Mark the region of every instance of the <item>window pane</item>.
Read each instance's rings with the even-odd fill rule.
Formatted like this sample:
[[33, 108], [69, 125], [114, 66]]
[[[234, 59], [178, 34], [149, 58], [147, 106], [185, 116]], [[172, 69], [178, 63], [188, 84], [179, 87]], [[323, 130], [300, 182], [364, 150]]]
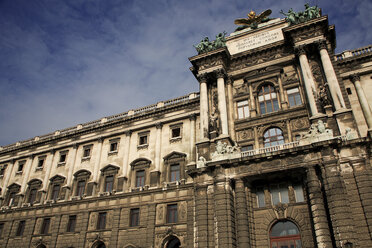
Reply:
[[142, 171], [137, 171], [136, 174], [136, 187], [143, 187], [145, 183], [145, 171], [141, 170]]
[[139, 209], [137, 208], [135, 209], [131, 209], [130, 212], [130, 226], [138, 226], [139, 224]]
[[106, 212], [102, 213], [99, 213], [98, 217], [97, 228], [98, 229], [105, 229], [106, 227]]
[[29, 195], [28, 203], [29, 202], [31, 204], [35, 201], [37, 192], [37, 189], [31, 189]]
[[40, 233], [43, 234], [48, 234], [49, 230], [50, 220], [50, 218], [45, 218], [43, 221]]
[[172, 182], [181, 180], [180, 179], [180, 166], [177, 164], [173, 165], [171, 165], [170, 168], [170, 181]]
[[278, 190], [277, 186], [272, 186], [270, 192], [271, 190], [272, 199], [272, 203], [273, 205], [277, 205], [280, 201], [279, 192], [279, 188]]
[[106, 176], [105, 179], [105, 192], [111, 192], [113, 189], [113, 185], [114, 177], [112, 176]]
[[284, 203], [289, 203], [288, 191], [288, 187], [286, 185], [282, 185], [280, 186], [280, 190], [281, 202]]
[[238, 118], [240, 119], [244, 118], [244, 112], [242, 108], [238, 108]]
[[178, 220], [177, 208], [177, 204], [171, 204], [173, 205], [168, 205], [167, 208], [167, 223], [176, 223]]
[[273, 237], [281, 237], [291, 235], [298, 235], [299, 233], [299, 231], [296, 225], [293, 223], [289, 221], [282, 221], [284, 222], [279, 222], [274, 225], [271, 232], [270, 236]]
[[304, 200], [303, 189], [301, 185], [296, 185], [295, 184], [294, 189], [295, 194], [296, 202], [303, 202]]
[[85, 181], [83, 180], [81, 181], [79, 181], [77, 187], [76, 196], [83, 196], [85, 188]]
[[72, 215], [74, 216], [69, 216], [69, 219], [67, 228], [67, 232], [73, 232], [75, 231], [76, 221], [76, 215]]
[[59, 195], [60, 185], [54, 185], [53, 188], [52, 192], [52, 196], [51, 199], [56, 201], [57, 200]]
[[258, 207], [265, 207], [265, 197], [264, 190], [261, 188], [262, 189], [258, 189], [256, 194], [257, 194]]
[[20, 221], [18, 225], [17, 232], [16, 231], [16, 236], [22, 236], [25, 228], [25, 221]]

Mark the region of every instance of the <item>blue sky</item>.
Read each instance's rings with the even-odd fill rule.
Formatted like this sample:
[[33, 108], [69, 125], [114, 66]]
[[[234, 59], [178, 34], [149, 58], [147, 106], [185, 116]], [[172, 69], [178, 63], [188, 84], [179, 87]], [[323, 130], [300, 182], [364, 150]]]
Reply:
[[205, 35], [213, 39], [217, 33], [224, 31], [231, 33], [235, 28], [234, 19], [244, 17], [252, 9], [259, 12], [269, 8], [273, 11], [272, 17], [281, 17], [280, 10], [286, 11], [291, 7], [297, 11], [303, 10], [304, 3], [316, 4], [321, 7], [324, 15], [328, 15], [330, 24], [336, 24], [337, 52], [371, 44], [372, 0], [336, 0], [332, 1], [318, 0], [289, 0], [285, 1], [269, 0], [145, 0], [0, 0], [0, 145], [5, 145], [89, 121], [190, 93], [198, 90], [198, 84], [189, 70], [190, 64], [187, 58], [196, 54], [192, 45], [198, 43]]

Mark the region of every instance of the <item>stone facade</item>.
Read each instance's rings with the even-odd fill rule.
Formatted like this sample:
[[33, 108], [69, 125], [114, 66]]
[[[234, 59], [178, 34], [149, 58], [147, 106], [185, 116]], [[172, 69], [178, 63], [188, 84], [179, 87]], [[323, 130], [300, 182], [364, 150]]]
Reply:
[[200, 93], [195, 93], [87, 123], [0, 148], [0, 175], [1, 197], [0, 226], [0, 247], [82, 247], [86, 248], [109, 247], [156, 247], [301, 247], [305, 248], [358, 247], [372, 247], [372, 180], [371, 157], [372, 99], [367, 96], [372, 90], [372, 47], [367, 47], [334, 55], [335, 37], [334, 26], [329, 26], [327, 16], [322, 16], [290, 27], [285, 20], [275, 19], [259, 25], [257, 29], [248, 28], [226, 37], [226, 46], [190, 58], [192, 72], [200, 84]]

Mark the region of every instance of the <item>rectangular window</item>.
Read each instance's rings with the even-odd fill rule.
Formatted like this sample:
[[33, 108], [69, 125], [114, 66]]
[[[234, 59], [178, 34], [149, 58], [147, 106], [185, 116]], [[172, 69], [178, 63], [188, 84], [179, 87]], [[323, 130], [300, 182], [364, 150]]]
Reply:
[[136, 187], [143, 187], [145, 184], [145, 171], [143, 170], [138, 170], [140, 171], [136, 171]]
[[180, 165], [178, 164], [172, 164], [174, 165], [170, 165], [170, 182], [172, 182], [179, 181], [180, 179]]
[[28, 203], [33, 204], [36, 199], [37, 191], [37, 189], [31, 189], [29, 193], [28, 202]]
[[147, 145], [148, 143], [148, 134], [141, 134], [139, 137], [139, 143], [140, 147], [142, 145]]
[[39, 158], [37, 168], [43, 168], [45, 159], [43, 158]]
[[106, 218], [107, 214], [106, 212], [102, 212], [98, 214], [97, 229], [100, 230], [107, 228], [106, 227]]
[[42, 224], [40, 232], [40, 234], [47, 234], [49, 233], [50, 219], [51, 218], [44, 218]]
[[14, 206], [15, 202], [16, 192], [11, 192], [9, 195], [9, 199], [8, 206]]
[[300, 95], [299, 88], [291, 88], [293, 89], [288, 89], [287, 92], [288, 99], [290, 107], [297, 106], [302, 104], [301, 96]]
[[88, 147], [84, 147], [83, 153], [83, 157], [86, 158], [86, 157], [90, 157], [91, 151], [91, 147], [90, 146]]
[[288, 191], [288, 187], [286, 185], [282, 184], [280, 185], [271, 185], [270, 188], [271, 195], [272, 199], [272, 203], [273, 205], [277, 205], [279, 202], [284, 203], [289, 203]]
[[81, 196], [82, 197], [84, 193], [85, 189], [85, 184], [86, 184], [85, 180], [80, 180], [79, 182], [78, 180], [76, 194], [74, 195], [79, 196]]
[[295, 194], [296, 202], [302, 202], [304, 201], [304, 197], [302, 185], [294, 185], [294, 188], [293, 186]]
[[171, 130], [171, 138], [180, 138], [181, 136], [181, 128], [179, 127], [173, 127]]
[[52, 200], [57, 201], [59, 196], [60, 186], [59, 184], [54, 184], [56, 185], [53, 185], [51, 198]]
[[133, 227], [138, 226], [139, 224], [139, 212], [140, 214], [139, 208], [134, 208], [136, 209], [131, 209], [130, 212], [130, 226]]
[[112, 176], [106, 176], [105, 179], [105, 184], [104, 188], [105, 192], [112, 192], [113, 188], [114, 178], [114, 176], [110, 175]]
[[76, 222], [76, 215], [73, 215], [69, 216], [69, 218], [67, 226], [67, 230], [65, 231], [70, 232], [75, 232]]
[[243, 100], [245, 101], [241, 101], [237, 102], [238, 118], [239, 119], [248, 118], [249, 116], [249, 107], [248, 100]]
[[6, 165], [4, 165], [0, 167], [0, 176], [4, 176], [5, 175]]
[[25, 164], [25, 161], [20, 161], [18, 164], [17, 172], [22, 172]]
[[241, 152], [249, 151], [253, 150], [253, 145], [245, 145], [247, 146], [242, 146], [241, 148]]
[[110, 152], [116, 152], [118, 149], [118, 143], [117, 142], [113, 142], [111, 143], [110, 144]]
[[22, 236], [24, 232], [25, 227], [25, 223], [27, 222], [23, 221], [20, 221], [17, 228], [16, 235], [17, 236]]
[[60, 153], [60, 156], [59, 163], [63, 163], [66, 162], [67, 153]]
[[264, 189], [262, 188], [257, 188], [256, 194], [258, 207], [265, 207], [265, 196]]
[[0, 223], [0, 239], [3, 235], [2, 236], [4, 228], [4, 223]]
[[176, 223], [178, 220], [178, 213], [177, 204], [172, 204], [167, 206], [167, 223]]

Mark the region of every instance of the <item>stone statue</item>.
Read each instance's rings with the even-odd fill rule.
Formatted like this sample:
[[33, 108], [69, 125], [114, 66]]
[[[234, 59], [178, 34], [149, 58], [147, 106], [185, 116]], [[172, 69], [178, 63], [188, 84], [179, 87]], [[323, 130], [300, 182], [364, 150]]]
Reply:
[[250, 28], [255, 29], [258, 27], [258, 24], [265, 22], [269, 20], [271, 20], [267, 17], [273, 12], [269, 9], [264, 11], [261, 14], [257, 15], [256, 14], [253, 10], [247, 14], [248, 18], [244, 18], [236, 19], [234, 22], [234, 24], [239, 25], [243, 25], [239, 27], [235, 30], [238, 31], [246, 28]]
[[226, 45], [226, 37], [225, 39], [226, 32], [223, 32], [216, 35], [216, 40], [211, 42], [208, 37], [206, 37], [200, 41], [201, 42], [196, 45], [194, 45], [194, 46], [198, 53], [199, 54], [205, 53], [219, 48], [227, 46]]
[[225, 142], [221, 142], [220, 140], [216, 142], [215, 150], [216, 148], [215, 152], [213, 152], [211, 156], [213, 161], [217, 160], [230, 159], [235, 158], [240, 156], [240, 149], [238, 146], [234, 145], [235, 146], [229, 145], [228, 146]]
[[331, 103], [326, 86], [321, 85], [319, 88], [318, 97], [318, 99], [322, 106], [324, 107], [328, 105], [331, 105]]
[[328, 129], [326, 128], [324, 123], [322, 120], [318, 120], [318, 122], [312, 124], [308, 132], [301, 137], [300, 141], [300, 145], [303, 145], [315, 142], [317, 142], [325, 140], [333, 139], [333, 133], [332, 129]]
[[202, 168], [206, 167], [206, 159], [202, 156], [200, 156], [197, 162], [197, 168]]
[[302, 12], [294, 12], [292, 8], [290, 9], [289, 9], [288, 13], [284, 13], [282, 9], [280, 12], [280, 13], [287, 17], [286, 18], [286, 19], [289, 24], [292, 25], [305, 22], [312, 19], [317, 18], [321, 16], [321, 9], [316, 6], [309, 7], [311, 6], [307, 3], [305, 5], [305, 10]]
[[219, 133], [219, 117], [217, 111], [213, 111], [212, 115], [210, 117], [209, 130], [210, 132], [214, 132]]

